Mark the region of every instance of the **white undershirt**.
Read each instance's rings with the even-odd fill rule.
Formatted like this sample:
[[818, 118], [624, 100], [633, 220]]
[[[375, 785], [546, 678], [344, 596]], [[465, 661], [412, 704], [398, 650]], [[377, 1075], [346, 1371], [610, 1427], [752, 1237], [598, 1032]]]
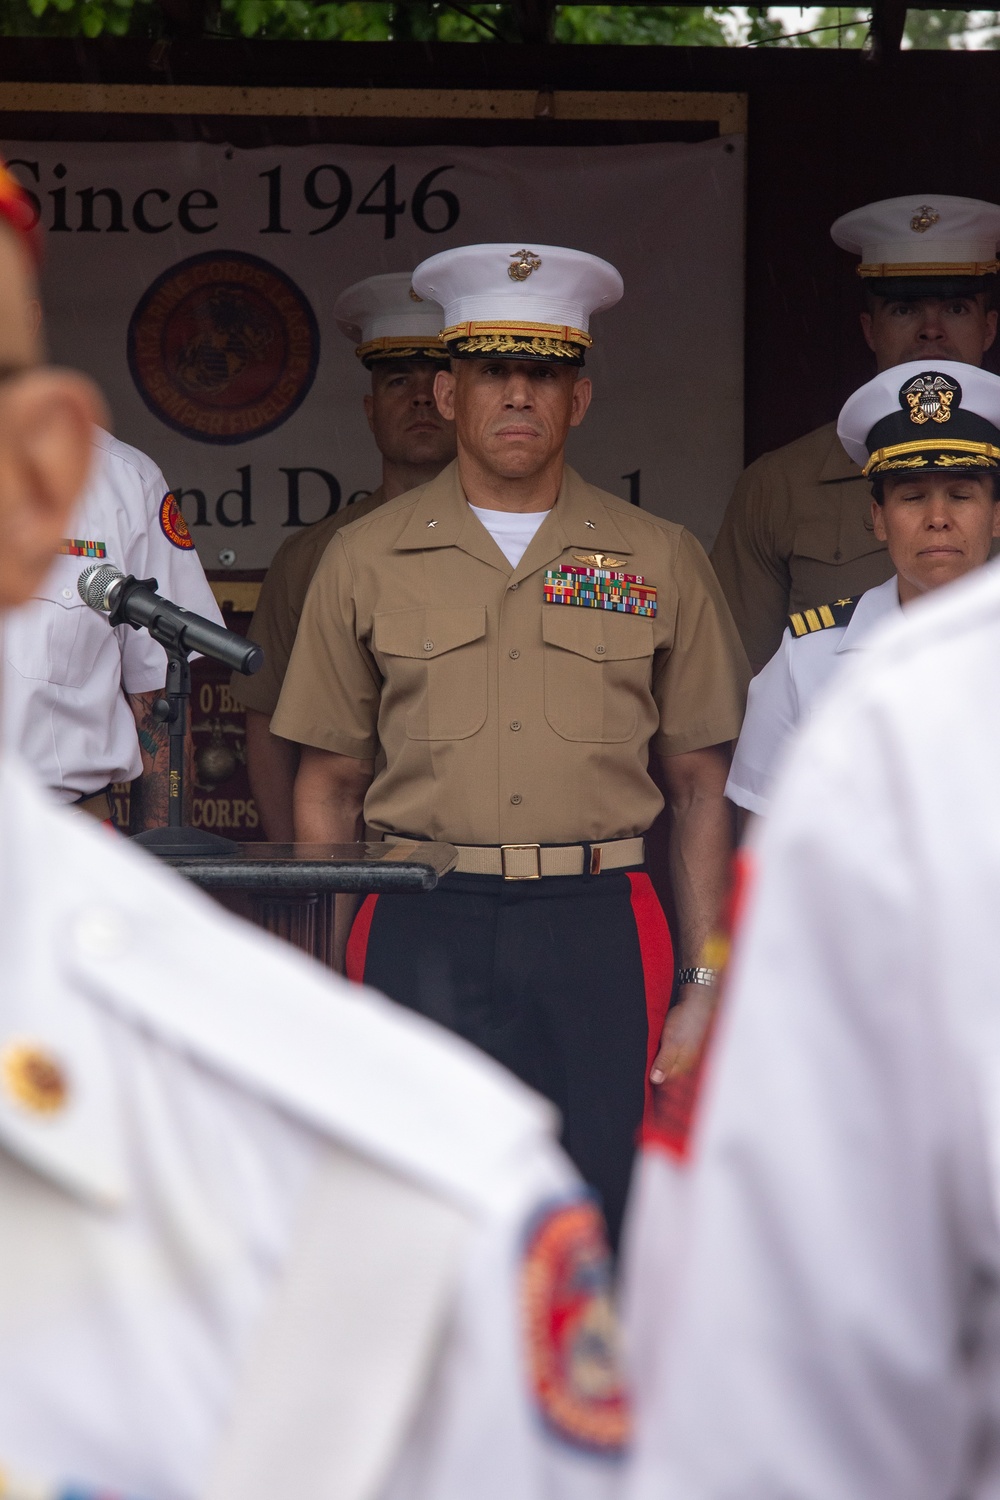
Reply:
[[494, 539], [512, 567], [516, 569], [529, 545], [548, 514], [549, 510], [525, 513], [481, 508], [470, 504], [470, 508]]

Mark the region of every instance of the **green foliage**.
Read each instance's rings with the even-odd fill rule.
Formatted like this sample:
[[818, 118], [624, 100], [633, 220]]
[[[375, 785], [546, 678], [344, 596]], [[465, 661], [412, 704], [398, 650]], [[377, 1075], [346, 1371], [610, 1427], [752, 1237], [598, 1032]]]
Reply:
[[564, 5], [556, 8], [555, 41], [566, 43], [682, 45], [695, 46], [724, 46], [728, 42], [721, 20], [733, 14], [729, 7], [707, 6], [701, 9], [683, 7], [657, 6]]
[[[510, 3], [477, 4], [459, 0], [238, 0], [209, 0], [205, 26], [212, 35], [269, 39], [363, 41], [402, 40], [462, 42], [517, 41], [519, 37]], [[859, 8], [825, 8], [800, 35], [765, 6], [753, 6], [739, 16], [732, 6], [708, 5], [700, 8], [643, 5], [567, 4], [556, 7], [553, 38], [561, 43], [707, 46], [862, 47], [868, 32], [868, 10]], [[135, 36], [154, 39], [163, 35], [167, 26], [156, 0], [0, 0], [0, 36]], [[904, 45], [922, 49], [956, 48], [970, 44], [970, 15], [965, 11], [908, 11]], [[978, 18], [978, 45], [1000, 48], [1000, 11]]]
[[[1000, 20], [1000, 12], [977, 12], [974, 17], [965, 11], [916, 10], [909, 9], [904, 30], [904, 47], [925, 50], [967, 47], [974, 38], [977, 46], [1000, 47], [1000, 38], [995, 30]], [[803, 34], [778, 34], [774, 39], [777, 45], [787, 46], [859, 49], [864, 45], [869, 31], [869, 10], [855, 7], [828, 7], [820, 11]]]
[[313, 3], [309, 0], [221, 0], [215, 15], [213, 29], [217, 34], [296, 40], [382, 41], [390, 38], [392, 6], [387, 3], [365, 3], [361, 0], [349, 0], [345, 3]]
[[91, 38], [104, 34], [118, 36], [134, 34], [156, 35], [159, 29], [159, 12], [153, 0], [0, 0], [0, 36], [81, 36]]
[[[452, 42], [517, 41], [518, 35], [510, 4], [459, 4], [459, 8], [429, 0], [394, 5], [380, 0], [212, 0], [206, 22], [212, 34], [273, 39], [362, 41], [395, 40], [436, 40]], [[732, 14], [727, 6], [707, 6], [702, 9], [665, 6], [564, 5], [556, 8], [555, 39], [561, 42], [717, 46], [728, 43], [722, 20]], [[0, 36], [134, 36], [157, 38], [165, 32], [163, 15], [154, 0], [0, 0]]]

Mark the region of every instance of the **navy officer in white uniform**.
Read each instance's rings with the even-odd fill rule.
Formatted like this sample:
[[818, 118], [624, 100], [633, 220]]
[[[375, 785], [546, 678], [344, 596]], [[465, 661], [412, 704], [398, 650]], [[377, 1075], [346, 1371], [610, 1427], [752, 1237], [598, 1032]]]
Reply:
[[[760, 819], [742, 861], [750, 868], [703, 1089], [691, 1074], [661, 1116], [659, 1139], [648, 1144], [631, 1206], [629, 1276], [638, 1438], [624, 1500], [994, 1500], [1000, 1492], [1000, 782], [1000, 564], [994, 562], [886, 622], [868, 652], [834, 683], [787, 757], [767, 819]], [[871, 440], [887, 461], [950, 459], [973, 472], [1000, 464], [995, 413], [964, 388], [969, 367], [960, 366], [963, 391], [945, 407], [950, 387], [935, 380], [916, 394], [926, 424], [890, 421]], [[951, 371], [927, 364], [921, 372], [950, 381]]]
[[[989, 450], [1000, 450], [1000, 377], [967, 364], [914, 362], [885, 370], [848, 398], [837, 425], [841, 444], [872, 484], [871, 515], [875, 538], [887, 544], [895, 576], [855, 598], [843, 598], [792, 615], [779, 649], [750, 685], [747, 711], [726, 787], [726, 795], [738, 806], [754, 814], [767, 813], [775, 770], [793, 732], [807, 717], [820, 690], [857, 653], [869, 648], [873, 627], [925, 595], [987, 562], [993, 539], [1000, 535], [1000, 491]], [[956, 452], [955, 441], [970, 439], [972, 451]]]
[[109, 787], [117, 782], [133, 781], [133, 832], [167, 823], [167, 729], [153, 715], [153, 705], [166, 685], [166, 654], [147, 632], [124, 625], [111, 630], [106, 619], [86, 607], [76, 588], [79, 573], [93, 560], [104, 560], [139, 578], [156, 577], [161, 595], [221, 625], [222, 619], [179, 506], [158, 466], [146, 455], [95, 426], [93, 433], [91, 476], [60, 540], [58, 558], [33, 599], [9, 616], [4, 633], [5, 738], [60, 802], [76, 804], [103, 821], [111, 817]]
[[[459, 1040], [326, 971], [219, 909], [143, 853], [56, 806], [8, 751], [0, 764], [0, 1486], [8, 1500], [126, 1496], [136, 1500], [511, 1500], [608, 1500], [628, 1427], [614, 1353], [605, 1243], [598, 1215], [556, 1142], [551, 1107]], [[0, 616], [38, 594], [88, 469], [98, 395], [80, 376], [40, 368], [20, 312], [32, 279], [17, 188], [0, 169]], [[165, 934], [176, 934], [183, 975], [163, 961]]]

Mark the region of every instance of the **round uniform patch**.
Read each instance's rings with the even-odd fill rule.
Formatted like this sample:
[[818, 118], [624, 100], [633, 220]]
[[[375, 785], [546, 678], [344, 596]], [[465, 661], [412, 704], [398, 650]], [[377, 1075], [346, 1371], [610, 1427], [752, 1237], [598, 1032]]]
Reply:
[[143, 294], [131, 318], [127, 336], [127, 357], [133, 381], [146, 406], [161, 422], [188, 437], [212, 444], [236, 444], [264, 435], [288, 419], [308, 394], [316, 373], [320, 343], [317, 321], [305, 295], [283, 271], [258, 257], [238, 251], [212, 252], [189, 258], [162, 273]]
[[182, 550], [193, 550], [195, 545], [183, 514], [173, 493], [168, 491], [160, 504], [159, 517], [161, 529], [168, 540], [176, 547]]
[[621, 1456], [629, 1437], [630, 1425], [620, 1366], [616, 1318], [612, 1307], [610, 1258], [601, 1214], [592, 1200], [585, 1199], [546, 1210], [536, 1222], [528, 1239], [522, 1277], [523, 1304], [532, 1393], [546, 1427], [561, 1440], [598, 1456]]

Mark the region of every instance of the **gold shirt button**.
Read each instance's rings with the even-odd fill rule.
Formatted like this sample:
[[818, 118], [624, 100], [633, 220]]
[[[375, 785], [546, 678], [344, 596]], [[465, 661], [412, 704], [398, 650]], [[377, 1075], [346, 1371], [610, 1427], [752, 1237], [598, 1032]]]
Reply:
[[522, 802], [522, 798], [520, 794], [515, 793], [510, 795], [510, 800], [511, 804], [518, 805]]
[[434, 644], [432, 640], [428, 639], [423, 644], [423, 648], [425, 651], [429, 651], [433, 650]]
[[6, 1044], [0, 1054], [0, 1075], [4, 1091], [11, 1099], [34, 1114], [56, 1114], [66, 1106], [69, 1095], [69, 1081], [63, 1066], [49, 1051], [34, 1043], [13, 1041]]
[[519, 659], [520, 651], [516, 648], [511, 648], [509, 651], [509, 657], [513, 660]]
[[521, 722], [516, 720], [510, 722], [510, 729], [513, 731], [519, 731], [521, 728]]
[[511, 591], [517, 590], [519, 586], [519, 582], [514, 582], [509, 585], [510, 592]]
[[595, 650], [596, 654], [605, 654], [606, 650], [606, 646], [603, 644], [599, 644], [595, 646]]

